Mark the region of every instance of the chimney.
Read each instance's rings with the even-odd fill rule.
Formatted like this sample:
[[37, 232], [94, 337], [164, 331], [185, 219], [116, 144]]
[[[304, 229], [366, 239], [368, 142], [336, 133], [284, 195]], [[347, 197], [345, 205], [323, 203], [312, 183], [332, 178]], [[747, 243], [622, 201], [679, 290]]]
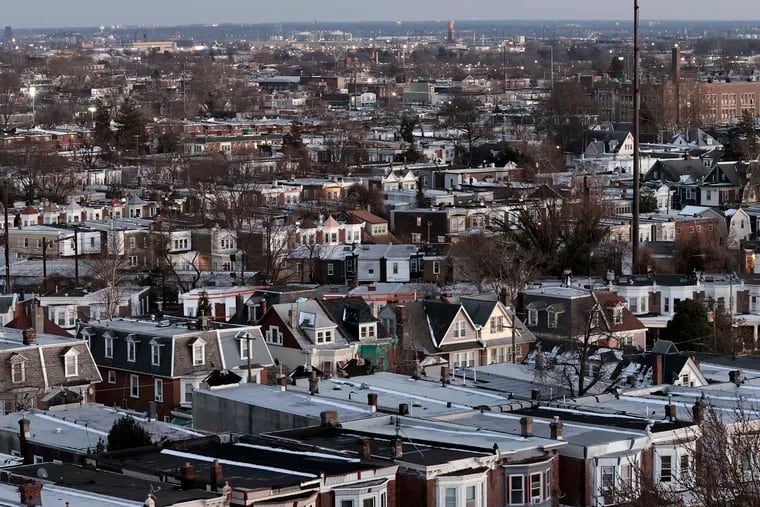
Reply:
[[376, 393], [369, 393], [367, 394], [368, 404], [372, 413], [373, 413], [377, 411], [378, 399], [378, 394]]
[[281, 390], [282, 392], [287, 391], [288, 378], [286, 375], [283, 375], [279, 376], [279, 382]]
[[22, 339], [24, 345], [32, 345], [36, 344], [37, 334], [37, 330], [33, 328], [30, 328], [22, 331]]
[[268, 304], [267, 300], [262, 298], [261, 302], [260, 303], [261, 313], [259, 317], [259, 319], [261, 319], [268, 309]]
[[37, 332], [44, 332], [45, 316], [45, 312], [44, 308], [37, 304], [34, 308], [34, 320], [33, 324], [34, 328]]
[[398, 415], [405, 416], [409, 415], [409, 405], [406, 403], [400, 403], [398, 409]]
[[540, 401], [541, 397], [541, 393], [540, 389], [532, 389], [531, 392], [531, 400], [534, 401]]
[[563, 423], [556, 415], [554, 419], [550, 424], [550, 434], [552, 439], [557, 440], [563, 440]]
[[499, 297], [498, 295], [499, 300], [502, 304], [506, 306], [510, 306], [511, 304], [508, 297], [508, 292], [506, 288], [502, 288], [499, 293]]
[[19, 420], [19, 440], [20, 452], [25, 464], [32, 464], [32, 453], [28, 441], [31, 436], [30, 429], [30, 420], [25, 417]]
[[670, 399], [668, 405], [665, 406], [665, 414], [667, 419], [671, 422], [675, 422], [676, 420], [676, 406], [671, 403]]
[[195, 470], [193, 466], [190, 462], [185, 462], [181, 469], [180, 485], [182, 490], [188, 490], [195, 489]]
[[652, 376], [652, 380], [654, 385], [661, 385], [663, 382], [663, 362], [662, 355], [656, 353], [655, 357], [655, 361], [653, 367]]
[[395, 309], [396, 325], [396, 336], [398, 339], [403, 341], [404, 335], [404, 331], [407, 321], [407, 310], [405, 305], [397, 305]]
[[392, 459], [399, 459], [403, 457], [403, 439], [396, 437], [391, 441], [392, 447]]
[[734, 384], [738, 387], [742, 382], [743, 380], [743, 376], [741, 370], [733, 370], [729, 371], [729, 378], [730, 382]]
[[298, 314], [297, 309], [295, 305], [292, 305], [291, 309], [290, 309], [288, 314], [289, 316], [289, 324], [291, 329], [295, 330], [297, 326], [298, 322]]
[[359, 458], [362, 460], [369, 460], [371, 457], [371, 444], [369, 438], [360, 438], [359, 441]]
[[210, 486], [212, 491], [219, 491], [219, 487], [223, 480], [223, 472], [222, 467], [218, 460], [219, 459], [214, 459], [210, 471]]
[[533, 437], [533, 418], [528, 416], [520, 418], [521, 432], [521, 437]]
[[697, 399], [692, 409], [693, 421], [696, 424], [701, 424], [704, 420], [704, 404], [701, 399]]
[[19, 485], [20, 503], [23, 506], [38, 506], [42, 505], [42, 492], [43, 484], [32, 481]]
[[450, 370], [448, 366], [441, 366], [441, 382], [445, 384], [446, 383], [450, 383]]
[[312, 369], [310, 374], [309, 381], [309, 391], [310, 395], [314, 395], [319, 393], [317, 374], [316, 370]]
[[324, 411], [320, 413], [320, 423], [321, 427], [330, 428], [337, 428], [339, 423], [338, 418], [338, 411]]
[[419, 360], [415, 360], [414, 363], [412, 377], [415, 380], [419, 380], [421, 379], [423, 374], [423, 370], [422, 368]]

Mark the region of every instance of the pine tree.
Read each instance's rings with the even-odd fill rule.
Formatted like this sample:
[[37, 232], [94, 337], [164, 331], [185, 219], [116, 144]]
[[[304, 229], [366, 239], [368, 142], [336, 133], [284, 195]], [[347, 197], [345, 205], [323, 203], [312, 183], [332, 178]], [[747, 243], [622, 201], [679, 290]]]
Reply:
[[123, 416], [114, 423], [108, 435], [107, 450], [111, 452], [124, 449], [128, 449], [147, 446], [152, 444], [151, 436], [136, 420], [128, 416]]
[[208, 316], [212, 315], [211, 308], [211, 304], [209, 300], [207, 292], [201, 292], [198, 303], [197, 312], [197, 317]]
[[101, 101], [97, 101], [96, 112], [94, 116], [94, 123], [93, 140], [95, 145], [101, 148], [102, 152], [101, 158], [107, 160], [111, 159], [113, 152], [113, 146], [115, 138], [113, 131], [111, 129], [111, 114], [109, 108], [104, 105]]
[[126, 151], [134, 149], [136, 154], [140, 154], [140, 141], [144, 139], [144, 122], [141, 111], [131, 100], [127, 99], [121, 106], [116, 117], [116, 122], [118, 123], [117, 136], [118, 141], [121, 148]]

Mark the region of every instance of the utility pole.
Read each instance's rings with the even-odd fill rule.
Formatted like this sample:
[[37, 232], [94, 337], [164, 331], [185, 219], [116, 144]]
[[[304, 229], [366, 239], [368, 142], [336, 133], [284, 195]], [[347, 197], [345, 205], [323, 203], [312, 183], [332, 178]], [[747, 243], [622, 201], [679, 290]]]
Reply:
[[74, 230], [74, 243], [75, 265], [75, 288], [79, 286], [79, 258], [78, 235], [78, 229], [75, 225]]
[[5, 234], [4, 239], [5, 261], [5, 294], [11, 294], [10, 271], [9, 239], [9, 222], [8, 217], [9, 197], [9, 188], [7, 176], [4, 183], [4, 230]]
[[637, 274], [638, 270], [639, 254], [639, 223], [640, 201], [640, 148], [639, 144], [640, 140], [640, 76], [639, 19], [639, 5], [638, 0], [634, 0], [634, 53], [633, 102], [634, 107], [633, 116], [633, 135], [634, 139], [633, 156], [633, 201], [632, 212], [633, 210], [631, 237], [632, 243], [632, 274]]

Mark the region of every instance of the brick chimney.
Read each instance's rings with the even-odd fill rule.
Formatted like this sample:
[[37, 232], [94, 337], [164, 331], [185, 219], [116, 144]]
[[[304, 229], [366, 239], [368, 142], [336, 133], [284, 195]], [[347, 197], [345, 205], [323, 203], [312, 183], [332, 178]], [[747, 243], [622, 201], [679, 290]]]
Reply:
[[280, 375], [278, 379], [281, 391], [287, 391], [288, 377], [285, 375]]
[[521, 432], [521, 437], [533, 437], [533, 418], [528, 416], [520, 418]]
[[697, 399], [692, 409], [693, 421], [696, 424], [701, 424], [704, 420], [704, 404], [701, 399]]
[[35, 305], [33, 313], [33, 325], [34, 329], [38, 332], [44, 332], [45, 316], [45, 312], [44, 308], [39, 305]]
[[31, 435], [30, 430], [30, 420], [25, 417], [19, 420], [19, 438], [20, 452], [23, 458], [25, 464], [32, 464], [32, 453], [29, 444], [28, 439]]
[[220, 486], [223, 481], [223, 470], [221, 465], [218, 459], [214, 459], [214, 460], [210, 469], [210, 486], [213, 491], [219, 491]]
[[444, 383], [450, 383], [450, 370], [448, 366], [441, 366], [441, 382]]
[[399, 459], [403, 457], [403, 439], [396, 437], [391, 441], [392, 449], [392, 459]]
[[43, 484], [32, 481], [19, 485], [20, 503], [23, 506], [38, 506], [42, 505], [42, 492]]
[[196, 481], [195, 470], [193, 466], [190, 462], [185, 462], [181, 469], [180, 485], [182, 490], [186, 490], [195, 489], [196, 485]]
[[399, 340], [403, 340], [404, 335], [404, 331], [407, 324], [407, 310], [405, 305], [398, 305], [395, 307], [396, 327], [396, 336]]
[[373, 411], [373, 413], [377, 411], [378, 399], [378, 394], [376, 393], [369, 393], [367, 394], [368, 404], [372, 413]]
[[398, 409], [398, 415], [405, 416], [409, 415], [409, 405], [406, 403], [400, 403]]
[[338, 411], [324, 411], [320, 413], [320, 426], [325, 427], [334, 428], [338, 426], [339, 422], [338, 417]]
[[552, 439], [557, 440], [563, 440], [563, 423], [556, 415], [554, 419], [550, 424], [550, 434]]
[[312, 369], [309, 379], [309, 391], [310, 395], [314, 395], [319, 393], [317, 374], [316, 370]]
[[663, 382], [663, 359], [661, 354], [656, 354], [654, 363], [652, 371], [652, 380], [654, 385], [661, 385]]
[[24, 345], [32, 345], [36, 344], [37, 336], [37, 332], [35, 328], [30, 328], [22, 331], [22, 339]]
[[359, 442], [359, 458], [362, 460], [369, 460], [371, 457], [371, 444], [369, 438], [360, 438], [358, 444]]

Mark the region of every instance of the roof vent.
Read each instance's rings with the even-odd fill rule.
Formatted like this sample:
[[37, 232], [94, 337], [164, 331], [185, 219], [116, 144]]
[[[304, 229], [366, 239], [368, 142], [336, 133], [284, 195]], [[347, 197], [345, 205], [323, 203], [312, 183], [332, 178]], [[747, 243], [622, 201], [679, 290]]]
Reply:
[[162, 319], [164, 320], [159, 321], [157, 325], [157, 327], [169, 327], [171, 324], [170, 320], [166, 319]]

